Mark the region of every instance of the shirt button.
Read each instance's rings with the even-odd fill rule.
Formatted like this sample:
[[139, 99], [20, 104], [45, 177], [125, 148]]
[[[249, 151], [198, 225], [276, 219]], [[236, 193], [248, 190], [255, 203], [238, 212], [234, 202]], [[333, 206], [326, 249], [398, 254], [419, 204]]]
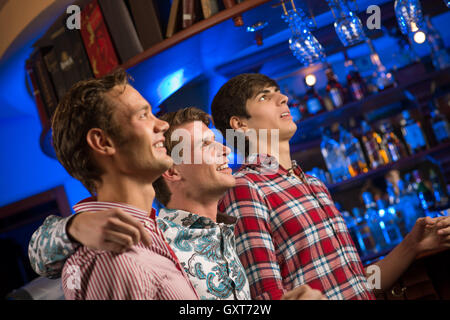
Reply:
[[150, 224], [147, 220], [146, 222], [145, 220], [144, 225], [149, 228], [150, 226]]

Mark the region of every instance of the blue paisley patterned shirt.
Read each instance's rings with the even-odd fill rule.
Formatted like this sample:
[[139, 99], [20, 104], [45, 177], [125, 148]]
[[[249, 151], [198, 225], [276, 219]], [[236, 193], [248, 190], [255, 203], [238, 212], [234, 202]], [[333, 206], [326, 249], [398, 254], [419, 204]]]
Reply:
[[[248, 281], [243, 267], [235, 250], [234, 226], [235, 218], [224, 214], [218, 213], [217, 224], [208, 218], [180, 210], [161, 209], [157, 221], [158, 226], [164, 234], [167, 241], [179, 259], [196, 291], [201, 299], [246, 300], [250, 299], [250, 293]], [[64, 218], [57, 216], [49, 216], [31, 238], [29, 246], [29, 258], [34, 271], [43, 276], [50, 278], [59, 278], [66, 259], [78, 249], [79, 244], [72, 242], [67, 235], [66, 228], [67, 223], [73, 216]]]
[[163, 233], [167, 241], [177, 256], [195, 289], [201, 299], [240, 300], [250, 300], [249, 286], [245, 271], [237, 255], [235, 248], [234, 225], [236, 218], [223, 214], [218, 214], [216, 223], [208, 218], [181, 210], [161, 209], [157, 220], [158, 226]]

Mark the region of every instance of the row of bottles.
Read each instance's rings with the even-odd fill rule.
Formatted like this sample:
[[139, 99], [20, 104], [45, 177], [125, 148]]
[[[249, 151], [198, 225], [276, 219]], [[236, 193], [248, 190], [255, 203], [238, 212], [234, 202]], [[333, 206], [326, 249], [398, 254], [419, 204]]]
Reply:
[[[429, 179], [428, 183], [421, 179], [420, 175], [418, 170], [414, 170], [412, 174], [406, 174], [404, 180], [400, 179], [398, 171], [393, 171], [387, 177], [387, 189], [388, 201], [381, 198], [375, 199], [371, 192], [363, 192], [362, 197], [365, 206], [363, 210], [356, 207], [349, 212], [341, 209], [341, 211], [351, 235], [361, 255], [369, 255], [378, 253], [392, 248], [402, 241], [406, 234], [412, 230], [418, 218], [426, 216], [434, 217], [438, 215], [430, 209], [448, 202], [447, 196], [442, 190], [435, 171], [430, 169]], [[430, 183], [433, 185], [431, 189], [426, 186]]]
[[378, 56], [370, 41], [368, 41], [371, 52], [371, 60], [375, 70], [372, 76], [372, 80], [368, 82], [361, 76], [354, 63], [348, 56], [344, 49], [346, 76], [347, 86], [343, 86], [338, 80], [330, 64], [326, 65], [325, 73], [327, 78], [326, 95], [322, 97], [317, 91], [314, 84], [308, 84], [306, 78], [304, 79], [307, 90], [304, 96], [300, 99], [296, 97], [290, 92], [286, 92], [290, 97], [290, 103], [291, 107], [299, 108], [300, 114], [300, 118], [302, 119], [341, 107], [345, 104], [354, 101], [358, 101], [372, 93], [394, 86], [395, 82], [391, 73], [387, 72], [385, 68], [380, 61]]
[[[328, 170], [331, 176], [332, 182], [336, 183], [348, 179], [390, 163], [395, 162], [407, 156], [415, 154], [428, 148], [428, 142], [420, 123], [412, 118], [408, 110], [404, 110], [402, 114], [400, 125], [401, 138], [395, 133], [392, 124], [387, 121], [380, 124], [379, 130], [375, 130], [373, 126], [369, 125], [366, 121], [362, 121], [360, 128], [356, 128], [354, 119], [350, 120], [350, 130], [345, 129], [342, 125], [339, 125], [339, 140], [334, 140], [329, 128], [321, 128], [322, 139], [321, 146], [321, 152]], [[432, 113], [432, 121], [431, 126], [437, 141], [440, 143], [450, 141], [450, 127], [445, 116], [440, 114], [437, 108]]]
[[[361, 75], [352, 59], [350, 59], [345, 49], [343, 50], [346, 82], [346, 86], [340, 83], [330, 64], [325, 64], [325, 73], [327, 78], [326, 95], [320, 95], [315, 88], [314, 84], [308, 84], [305, 77], [305, 83], [307, 90], [302, 98], [295, 97], [295, 95], [289, 92], [285, 92], [290, 95], [291, 106], [299, 109], [300, 119], [302, 119], [339, 108], [348, 103], [355, 101], [359, 101], [371, 94], [390, 88], [397, 86], [397, 84], [392, 73], [388, 71], [381, 61], [379, 56], [371, 40], [369, 38], [366, 42], [370, 50], [370, 61], [373, 67], [373, 74], [364, 79]], [[436, 70], [441, 70], [450, 66], [450, 57], [441, 36], [432, 24], [428, 16], [426, 16], [426, 35], [431, 52], [430, 56], [433, 64]], [[408, 39], [408, 45], [402, 50], [415, 55], [415, 59], [410, 59], [410, 64], [420, 60], [414, 51]]]

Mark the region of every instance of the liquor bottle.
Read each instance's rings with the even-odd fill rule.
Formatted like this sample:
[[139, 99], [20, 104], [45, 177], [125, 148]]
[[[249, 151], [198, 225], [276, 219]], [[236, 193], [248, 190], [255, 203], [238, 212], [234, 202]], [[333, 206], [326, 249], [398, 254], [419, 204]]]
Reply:
[[447, 120], [446, 116], [440, 113], [438, 108], [432, 103], [430, 103], [430, 107], [431, 111], [430, 113], [431, 117], [431, 123], [433, 131], [434, 134], [438, 143], [441, 143], [450, 141], [450, 126]]
[[315, 89], [314, 85], [312, 86], [308, 86], [305, 80], [305, 84], [307, 88], [307, 90], [305, 95], [303, 98], [304, 105], [306, 106], [307, 111], [308, 115], [312, 116], [326, 111], [325, 106], [323, 100], [320, 96]]
[[395, 162], [408, 155], [406, 150], [400, 140], [393, 131], [392, 125], [388, 122], [380, 124], [380, 129], [384, 148], [387, 149], [390, 162]]
[[299, 100], [297, 96], [293, 93], [291, 91], [286, 85], [283, 89], [283, 94], [285, 94], [288, 98], [288, 104], [290, 111], [294, 121], [297, 122], [302, 121], [300, 120], [304, 117], [303, 116], [301, 105]]
[[377, 52], [376, 51], [370, 39], [368, 39], [367, 42], [369, 46], [371, 52], [370, 59], [372, 63], [375, 67], [375, 70], [373, 74], [374, 83], [379, 91], [392, 87], [396, 85], [393, 75], [387, 71], [385, 67], [382, 63]]
[[439, 70], [440, 69], [444, 69], [450, 66], [450, 58], [444, 43], [440, 34], [434, 27], [430, 20], [429, 16], [425, 16], [425, 18], [427, 29], [426, 34], [427, 32], [427, 40], [429, 44], [431, 50], [431, 54], [432, 62], [435, 68]]
[[375, 169], [381, 166], [389, 163], [388, 151], [384, 148], [383, 148], [381, 136], [375, 131], [372, 128], [366, 121], [361, 121], [362, 131], [362, 140], [370, 163], [371, 169]]
[[356, 207], [352, 209], [353, 216], [356, 222], [356, 226], [358, 234], [359, 234], [360, 238], [357, 238], [359, 246], [363, 255], [368, 254], [373, 254], [378, 252], [380, 248], [377, 245], [367, 221], [364, 216], [364, 212], [363, 212], [358, 208]]
[[381, 228], [386, 241], [387, 245], [392, 247], [396, 245], [402, 241], [402, 237], [398, 223], [398, 219], [396, 211], [393, 206], [386, 208], [385, 204], [383, 199], [378, 199], [376, 202], [377, 205]]
[[427, 147], [427, 143], [423, 132], [420, 123], [411, 118], [409, 111], [405, 110], [402, 113], [402, 118], [400, 122], [401, 128], [402, 133], [407, 145], [409, 153], [412, 154], [425, 150]]
[[405, 220], [405, 216], [399, 194], [395, 194], [395, 189], [392, 183], [388, 181], [387, 182], [387, 187], [386, 191], [388, 195], [388, 201], [389, 205], [387, 209], [390, 213], [394, 213], [395, 212], [397, 219], [397, 223], [399, 227], [400, 232], [403, 238], [408, 233], [408, 229], [407, 229]]
[[349, 91], [352, 100], [358, 101], [364, 98], [368, 94], [368, 90], [364, 81], [357, 69], [353, 61], [349, 58], [346, 50], [344, 50], [345, 62], [344, 64], [346, 69], [346, 73], [347, 87]]
[[328, 82], [327, 83], [326, 90], [332, 103], [333, 103], [334, 108], [338, 108], [344, 105], [345, 101], [345, 95], [346, 97], [345, 91], [341, 84], [337, 81], [337, 78], [335, 74], [332, 69], [331, 65], [328, 65], [328, 66], [325, 72], [327, 77]]
[[375, 241], [377, 252], [387, 248], [388, 246], [386, 239], [384, 234], [385, 230], [383, 230], [384, 224], [381, 223], [377, 208], [372, 195], [370, 192], [364, 192], [362, 196], [366, 208], [364, 216], [370, 229]]
[[321, 148], [321, 152], [325, 161], [327, 168], [331, 175], [334, 182], [335, 183], [351, 178], [348, 168], [348, 160], [342, 151], [338, 142], [331, 138], [331, 133], [329, 128], [321, 128], [322, 136]]
[[430, 190], [422, 180], [422, 179], [418, 170], [414, 170], [413, 173], [414, 181], [413, 186], [414, 190], [419, 197], [421, 206], [425, 211], [426, 214], [430, 211], [434, 204], [434, 199], [432, 191]]
[[351, 237], [359, 253], [362, 254], [365, 250], [365, 246], [362, 238], [359, 232], [356, 218], [346, 210], [343, 209], [341, 205], [337, 202], [334, 203], [336, 207], [343, 217]]
[[355, 136], [340, 125], [339, 128], [340, 134], [340, 138], [339, 142], [342, 150], [345, 156], [348, 160], [349, 165], [348, 169], [352, 178], [360, 174], [368, 172], [368, 167], [366, 162], [364, 156], [359, 140]]
[[448, 200], [447, 194], [446, 194], [441, 186], [441, 183], [439, 178], [435, 171], [431, 168], [429, 171], [429, 178], [432, 184], [434, 200], [435, 206], [444, 206], [447, 204]]
[[411, 181], [411, 174], [407, 173], [404, 178], [404, 180], [400, 179], [396, 182], [397, 190], [398, 188], [399, 205], [403, 214], [403, 219], [407, 232], [411, 231], [415, 224], [417, 219], [426, 215], [423, 209], [418, 195], [414, 189], [413, 184], [409, 181]]

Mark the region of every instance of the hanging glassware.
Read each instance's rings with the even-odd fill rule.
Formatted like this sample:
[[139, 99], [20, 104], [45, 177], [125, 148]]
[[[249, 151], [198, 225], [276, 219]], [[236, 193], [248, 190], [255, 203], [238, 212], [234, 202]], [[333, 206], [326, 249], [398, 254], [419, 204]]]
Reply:
[[432, 62], [434, 66], [437, 70], [448, 68], [450, 65], [450, 57], [440, 34], [432, 24], [429, 15], [424, 18], [426, 25], [426, 40], [427, 40], [431, 50], [431, 56]]
[[423, 29], [424, 23], [421, 5], [419, 0], [396, 0], [394, 4], [394, 8], [397, 19], [400, 29], [403, 34], [408, 35], [413, 34], [419, 30]]
[[367, 38], [364, 32], [363, 25], [360, 19], [355, 13], [351, 11], [346, 1], [344, 0], [326, 0], [332, 12], [335, 19], [334, 27], [339, 38], [343, 45], [347, 47], [367, 40]]
[[446, 2], [447, 7], [449, 7], [450, 9], [450, 0], [444, 0], [445, 4]]
[[313, 26], [314, 22], [302, 10], [295, 7], [293, 0], [291, 0], [293, 10], [287, 10], [284, 2], [282, 2], [283, 10], [282, 18], [290, 27], [292, 34], [289, 40], [289, 47], [293, 54], [303, 65], [308, 66], [315, 63], [323, 62], [326, 56], [323, 48], [319, 42], [310, 31], [309, 26]]
[[386, 68], [381, 61], [379, 56], [374, 47], [372, 42], [369, 38], [366, 42], [368, 45], [371, 52], [370, 59], [375, 68], [372, 76], [374, 84], [377, 88], [380, 91], [396, 85], [396, 83], [392, 73], [388, 72]]

